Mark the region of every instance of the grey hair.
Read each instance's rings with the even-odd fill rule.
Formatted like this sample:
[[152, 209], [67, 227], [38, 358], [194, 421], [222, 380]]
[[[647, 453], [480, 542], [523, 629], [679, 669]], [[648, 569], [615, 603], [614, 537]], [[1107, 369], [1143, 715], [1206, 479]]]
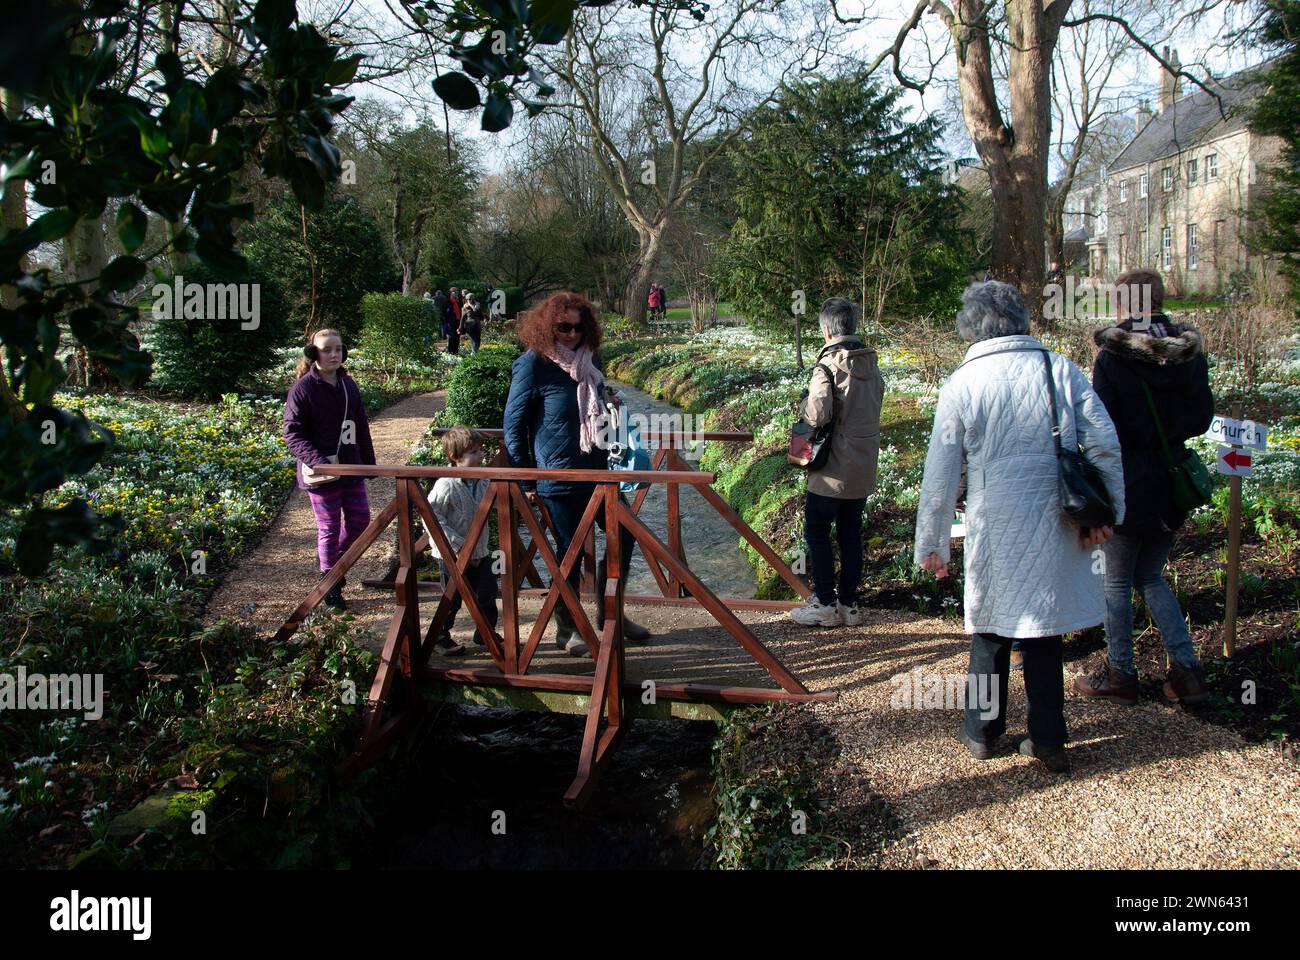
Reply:
[[835, 337], [852, 335], [856, 333], [860, 317], [860, 309], [856, 303], [845, 298], [833, 297], [826, 300], [822, 305], [819, 316], [819, 326], [824, 335]]
[[998, 337], [1028, 334], [1030, 327], [1030, 316], [1020, 291], [1008, 283], [993, 280], [969, 284], [962, 296], [963, 305], [956, 318], [957, 331], [963, 340], [975, 342]]

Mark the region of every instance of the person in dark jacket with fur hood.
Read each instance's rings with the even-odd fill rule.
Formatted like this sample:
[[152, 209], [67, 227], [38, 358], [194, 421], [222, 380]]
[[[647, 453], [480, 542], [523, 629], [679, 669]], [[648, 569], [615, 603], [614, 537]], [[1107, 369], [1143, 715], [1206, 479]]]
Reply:
[[[1134, 270], [1119, 276], [1119, 324], [1096, 331], [1094, 339], [1099, 351], [1093, 368], [1093, 385], [1115, 424], [1122, 450], [1126, 512], [1112, 539], [1104, 544], [1107, 658], [1094, 672], [1075, 679], [1074, 688], [1081, 695], [1127, 705], [1138, 703], [1138, 681], [1133, 657], [1133, 587], [1140, 590], [1163, 638], [1170, 662], [1163, 695], [1172, 702], [1197, 703], [1208, 697], [1203, 667], [1197, 657], [1181, 609], [1163, 573], [1176, 531], [1187, 518], [1174, 503], [1169, 476], [1170, 466], [1152, 410], [1153, 403], [1175, 462], [1183, 455], [1183, 442], [1207, 431], [1213, 418], [1213, 399], [1200, 334], [1194, 329], [1173, 324], [1162, 311], [1164, 290], [1160, 275], [1152, 270]], [[1126, 306], [1149, 301], [1123, 296], [1125, 292], [1149, 294], [1150, 311], [1130, 313]]]

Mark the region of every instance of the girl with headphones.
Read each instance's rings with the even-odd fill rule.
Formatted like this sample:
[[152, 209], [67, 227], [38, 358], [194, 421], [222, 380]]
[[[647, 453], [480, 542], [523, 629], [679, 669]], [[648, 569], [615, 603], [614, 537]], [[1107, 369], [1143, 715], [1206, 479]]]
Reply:
[[[284, 437], [289, 450], [297, 459], [297, 486], [308, 493], [317, 525], [319, 570], [327, 573], [370, 523], [370, 511], [364, 477], [330, 477], [315, 473], [312, 468], [328, 463], [357, 464], [376, 464], [371, 434], [359, 388], [343, 366], [348, 354], [338, 330], [325, 328], [314, 333], [297, 364], [297, 379], [288, 394], [284, 418]], [[338, 609], [346, 609], [340, 581], [325, 597], [325, 604]]]

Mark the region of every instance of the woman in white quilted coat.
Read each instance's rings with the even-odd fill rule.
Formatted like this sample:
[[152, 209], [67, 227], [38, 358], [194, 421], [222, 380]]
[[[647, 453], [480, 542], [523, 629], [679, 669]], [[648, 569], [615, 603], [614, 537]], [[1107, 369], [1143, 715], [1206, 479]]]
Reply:
[[[967, 706], [959, 737], [976, 759], [991, 758], [997, 738], [1005, 732], [1011, 641], [1018, 640], [1023, 655], [1028, 737], [1020, 743], [1020, 753], [1040, 758], [1054, 772], [1066, 771], [1062, 634], [1101, 624], [1105, 613], [1101, 543], [1113, 536], [1113, 528], [1080, 529], [1062, 514], [1058, 490], [1058, 472], [1042, 345], [1029, 334], [1029, 315], [1019, 291], [1006, 283], [991, 281], [968, 286], [957, 321], [959, 335], [972, 343], [963, 362], [941, 389], [924, 474], [916, 525], [915, 562], [940, 577], [946, 576], [955, 506], [965, 479], [965, 629], [971, 637]], [[1120, 447], [1112, 420], [1083, 372], [1064, 356], [1049, 353], [1063, 446], [1076, 445], [1101, 472], [1120, 522], [1124, 511], [1124, 489]]]

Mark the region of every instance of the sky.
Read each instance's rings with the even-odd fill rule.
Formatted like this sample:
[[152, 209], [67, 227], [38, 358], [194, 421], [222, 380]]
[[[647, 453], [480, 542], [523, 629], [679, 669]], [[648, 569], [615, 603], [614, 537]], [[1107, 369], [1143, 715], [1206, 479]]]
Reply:
[[[1195, 15], [1192, 3], [1176, 0], [1171, 3], [1132, 3], [1136, 19], [1145, 15], [1150, 21], [1143, 33], [1158, 50], [1169, 43], [1178, 51], [1184, 66], [1199, 61], [1217, 75], [1228, 74], [1264, 59], [1261, 52], [1245, 44], [1215, 44], [1215, 38], [1226, 25], [1240, 26], [1254, 4], [1235, 2], [1219, 3], [1206, 13]], [[927, 12], [905, 47], [904, 70], [910, 77], [924, 77], [929, 55], [938, 62], [934, 81], [923, 94], [905, 89], [901, 103], [916, 116], [937, 113], [950, 124], [944, 145], [950, 157], [972, 156], [974, 152], [961, 119], [954, 86], [955, 62], [948, 48], [946, 32], [937, 17]], [[842, 17], [864, 17], [864, 22], [846, 30], [840, 50], [846, 55], [871, 61], [892, 43], [911, 5], [867, 0], [837, 0]], [[376, 98], [398, 106], [413, 123], [422, 110], [432, 108], [435, 122], [441, 127], [444, 115], [428, 85], [436, 73], [427, 61], [421, 75], [358, 84], [350, 93]], [[477, 112], [449, 112], [452, 136], [476, 142], [487, 173], [500, 172], [507, 164], [526, 118], [520, 111], [512, 128], [497, 135], [481, 132]], [[1115, 109], [1131, 114], [1140, 98], [1156, 99], [1159, 85], [1159, 66], [1144, 53], [1137, 50], [1118, 65], [1111, 79]], [[305, 14], [348, 7], [349, 15], [369, 17], [376, 32], [395, 31], [397, 22], [391, 11], [398, 0], [302, 0], [300, 6]], [[1076, 0], [1070, 16], [1079, 16], [1086, 8], [1103, 9], [1095, 0]], [[893, 77], [887, 62], [876, 73], [889, 82]], [[450, 69], [450, 61], [442, 62], [441, 70]], [[1160, 35], [1173, 28], [1173, 37]], [[1131, 0], [1111, 0], [1112, 5]], [[1190, 87], [1184, 80], [1183, 93]]]

